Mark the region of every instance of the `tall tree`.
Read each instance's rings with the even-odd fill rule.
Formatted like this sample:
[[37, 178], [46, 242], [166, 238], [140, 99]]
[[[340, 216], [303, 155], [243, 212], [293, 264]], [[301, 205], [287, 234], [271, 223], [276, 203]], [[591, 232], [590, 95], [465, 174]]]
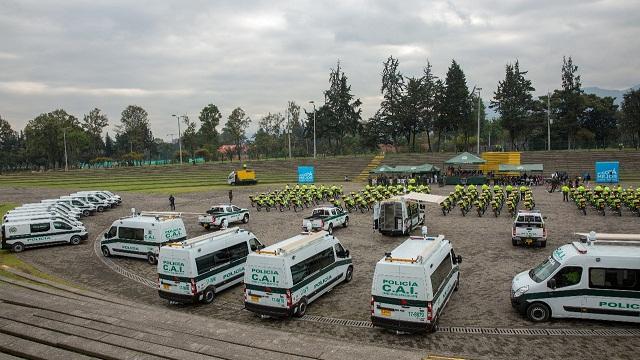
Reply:
[[287, 132], [289, 132], [291, 137], [291, 142], [292, 152], [294, 156], [302, 155], [305, 129], [303, 124], [300, 119], [300, 106], [293, 101], [289, 101], [287, 109]]
[[428, 60], [427, 64], [423, 70], [423, 78], [422, 76], [423, 90], [422, 95], [423, 95], [421, 108], [423, 113], [420, 126], [420, 130], [425, 131], [427, 138], [428, 151], [432, 152], [431, 138], [430, 134], [434, 129], [434, 125], [437, 115], [437, 98], [438, 86], [437, 82], [438, 78], [432, 73], [432, 66]]
[[110, 136], [108, 132], [107, 132], [105, 136], [105, 141], [104, 139], [105, 147], [104, 154], [106, 157], [110, 157], [114, 155], [114, 153], [115, 149], [113, 140]]
[[152, 133], [149, 126], [148, 113], [142, 107], [135, 105], [129, 105], [123, 111], [121, 115], [121, 124], [116, 127], [117, 138], [118, 147], [124, 152], [137, 152], [141, 153], [148, 152], [151, 147], [153, 140]]
[[95, 108], [88, 113], [90, 114], [85, 114], [81, 126], [86, 132], [90, 140], [90, 157], [97, 157], [104, 148], [104, 144], [102, 140], [102, 132], [105, 127], [108, 126], [108, 119], [106, 115], [102, 113], [100, 109]]
[[8, 122], [0, 116], [0, 171], [6, 168], [11, 168], [17, 166], [21, 159], [20, 158], [18, 153], [21, 152], [18, 133], [13, 130]]
[[466, 82], [465, 76], [461, 68], [455, 60], [452, 60], [452, 63], [447, 72], [445, 84], [444, 111], [444, 120], [453, 125], [456, 130], [462, 133], [464, 141], [464, 148], [467, 152], [469, 148], [469, 137], [473, 129], [473, 122], [471, 121], [470, 114], [469, 91]]
[[216, 152], [219, 143], [218, 140], [219, 135], [216, 128], [219, 126], [222, 115], [217, 106], [213, 104], [209, 104], [203, 108], [200, 113], [199, 118], [201, 125], [197, 134], [201, 145], [212, 153]]
[[615, 99], [611, 97], [599, 97], [593, 94], [583, 95], [583, 102], [585, 106], [583, 114], [580, 119], [579, 126], [590, 131], [593, 135], [595, 142], [596, 148], [606, 148], [615, 137], [618, 123], [617, 114], [618, 105], [614, 104]]
[[36, 165], [45, 165], [51, 168], [56, 168], [64, 165], [64, 144], [66, 139], [67, 149], [67, 156], [70, 166], [80, 161], [87, 160], [88, 146], [89, 141], [87, 135], [81, 127], [78, 119], [74, 116], [67, 113], [62, 108], [48, 113], [42, 114], [32, 120], [30, 120], [25, 128], [25, 137], [28, 155]]
[[630, 91], [623, 96], [622, 109], [622, 117], [621, 126], [623, 133], [627, 133], [632, 134], [634, 145], [637, 150], [640, 146], [640, 89]]
[[406, 88], [406, 92], [403, 94], [401, 107], [402, 111], [401, 121], [402, 131], [407, 140], [407, 144], [411, 146], [412, 151], [415, 151], [415, 143], [416, 133], [420, 130], [421, 124], [423, 124], [426, 113], [425, 106], [425, 88], [422, 78], [408, 78]]
[[251, 121], [249, 117], [247, 117], [245, 112], [239, 107], [235, 109], [230, 114], [223, 130], [223, 132], [227, 132], [233, 142], [235, 146], [239, 161], [241, 159], [242, 149], [243, 144], [246, 140], [246, 130], [249, 125]]
[[404, 77], [398, 69], [399, 65], [399, 60], [390, 56], [384, 63], [382, 78], [381, 92], [383, 96], [383, 100], [380, 107], [378, 119], [390, 133], [390, 135], [396, 147], [398, 138], [402, 133], [402, 117], [403, 115], [401, 110], [402, 104], [402, 98], [405, 85]]
[[195, 150], [198, 143], [198, 139], [195, 122], [191, 121], [187, 115], [182, 117], [183, 121], [186, 126], [185, 130], [182, 134], [182, 140], [184, 148], [187, 150], [189, 156], [194, 157]]
[[501, 123], [502, 127], [508, 131], [512, 149], [518, 149], [517, 141], [523, 137], [527, 139], [527, 123], [528, 117], [533, 109], [533, 99], [532, 92], [536, 90], [531, 86], [531, 81], [525, 78], [527, 71], [521, 71], [519, 67], [519, 61], [516, 61], [514, 65], [508, 63], [505, 67], [505, 76], [504, 80], [500, 81], [494, 95], [494, 99], [491, 100], [490, 107], [496, 110], [500, 115]]
[[560, 101], [557, 110], [557, 116], [561, 130], [565, 133], [567, 140], [567, 148], [571, 150], [573, 141], [579, 127], [580, 118], [584, 110], [584, 100], [582, 96], [581, 82], [580, 75], [577, 74], [578, 66], [573, 64], [572, 58], [563, 57], [562, 76], [562, 89], [555, 92]]
[[437, 79], [434, 88], [434, 115], [433, 126], [435, 134], [437, 134], [437, 150], [439, 153], [442, 149], [441, 145], [442, 137], [447, 135], [445, 134], [454, 129], [453, 124], [449, 122], [446, 116], [445, 100], [446, 94], [446, 87], [444, 83], [441, 79]]

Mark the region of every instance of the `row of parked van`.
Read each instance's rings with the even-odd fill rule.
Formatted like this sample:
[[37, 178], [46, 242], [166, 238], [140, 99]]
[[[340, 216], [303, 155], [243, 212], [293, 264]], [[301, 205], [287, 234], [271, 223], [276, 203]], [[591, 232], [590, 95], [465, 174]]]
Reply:
[[[159, 297], [170, 301], [185, 303], [212, 302], [218, 293], [239, 283], [244, 283], [244, 301], [246, 309], [260, 315], [275, 317], [304, 316], [308, 305], [338, 285], [352, 281], [354, 268], [350, 253], [336, 237], [326, 231], [305, 232], [267, 247], [251, 232], [235, 227], [188, 239], [180, 214], [163, 212], [134, 212], [134, 215], [117, 219], [103, 236], [101, 247], [104, 256], [122, 256], [142, 258], [157, 266]], [[376, 266], [372, 287], [371, 312], [373, 324], [380, 327], [404, 331], [421, 331], [433, 329], [443, 309], [459, 282], [459, 268], [462, 258], [454, 253], [451, 243], [442, 236], [431, 237], [425, 236], [411, 237], [391, 252], [385, 254]]]
[[86, 228], [80, 219], [117, 206], [121, 203], [121, 197], [108, 191], [95, 190], [78, 192], [55, 199], [46, 199], [38, 203], [24, 204], [6, 212], [3, 216], [1, 229], [2, 239], [2, 249], [8, 249], [14, 252], [20, 252], [27, 248], [60, 244], [71, 244], [76, 245], [87, 239], [88, 235]]
[[[232, 228], [188, 239], [180, 218], [174, 215], [138, 215], [117, 220], [105, 236], [103, 245], [121, 243], [122, 248], [103, 250], [106, 256], [114, 254], [149, 258], [145, 251], [153, 254], [153, 262], [157, 264], [159, 296], [170, 301], [189, 303], [198, 302], [211, 303], [217, 293], [244, 281], [244, 301], [246, 309], [260, 315], [276, 317], [303, 316], [309, 304], [338, 285], [352, 280], [354, 268], [350, 254], [335, 236], [325, 231], [300, 234], [266, 247], [251, 232], [238, 228]], [[541, 264], [514, 277], [511, 288], [511, 304], [533, 322], [545, 321], [553, 317], [640, 322], [640, 235], [598, 234], [579, 234], [582, 241], [572, 242], [557, 249]], [[455, 254], [451, 242], [442, 236], [433, 237], [425, 235], [410, 237], [391, 252], [385, 253], [376, 265], [372, 281], [371, 319], [374, 326], [408, 332], [434, 330], [445, 306], [459, 285], [461, 256]], [[138, 243], [147, 243], [147, 250], [140, 248]], [[144, 234], [150, 234], [150, 241], [144, 239]], [[138, 234], [138, 240], [132, 241], [133, 234]]]

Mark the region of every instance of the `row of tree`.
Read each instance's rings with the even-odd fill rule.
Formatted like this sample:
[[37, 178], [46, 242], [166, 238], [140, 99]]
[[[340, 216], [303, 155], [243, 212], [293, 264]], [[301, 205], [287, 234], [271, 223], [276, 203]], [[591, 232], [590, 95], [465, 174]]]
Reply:
[[[498, 115], [497, 119], [488, 120], [479, 87], [470, 90], [461, 66], [453, 60], [444, 78], [436, 76], [428, 60], [419, 76], [406, 76], [401, 72], [398, 59], [391, 56], [383, 64], [380, 89], [382, 100], [374, 116], [367, 120], [361, 118], [361, 101], [354, 96], [340, 62], [329, 72], [329, 87], [324, 92], [324, 102], [304, 113], [306, 118], [302, 119], [301, 106], [290, 100], [284, 113], [270, 113], [258, 120], [258, 131], [249, 137], [246, 132], [252, 121], [240, 106], [230, 113], [221, 132], [217, 132], [223, 117], [217, 105], [209, 104], [200, 111], [197, 124], [186, 115], [177, 117], [184, 127], [181, 139], [184, 158], [201, 157], [213, 159], [247, 156], [257, 158], [313, 155], [315, 139], [318, 154], [346, 154], [376, 151], [381, 143], [413, 151], [472, 150], [477, 139], [477, 125], [480, 121], [482, 149], [542, 150], [549, 148], [549, 139], [552, 149], [597, 148], [640, 145], [640, 90], [633, 90], [625, 94], [620, 110], [611, 97], [601, 97], [583, 92], [578, 68], [570, 58], [564, 58], [561, 72], [562, 88], [534, 99], [535, 89], [518, 61], [505, 65], [505, 78], [500, 81], [489, 105]], [[53, 168], [99, 163], [118, 159], [127, 163], [148, 159], [173, 159], [179, 156], [176, 143], [153, 137], [149, 124], [148, 114], [142, 107], [131, 105], [123, 110], [113, 138], [108, 134], [102, 135], [109, 122], [107, 116], [96, 108], [83, 116], [81, 120], [61, 109], [40, 115], [28, 122], [23, 131], [17, 132], [0, 115], [0, 161], [4, 169], [44, 167]], [[223, 153], [219, 153], [220, 145], [232, 145]]]

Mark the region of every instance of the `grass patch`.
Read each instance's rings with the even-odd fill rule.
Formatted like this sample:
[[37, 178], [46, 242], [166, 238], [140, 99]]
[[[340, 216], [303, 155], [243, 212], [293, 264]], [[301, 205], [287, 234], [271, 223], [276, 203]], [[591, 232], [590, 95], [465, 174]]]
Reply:
[[[33, 266], [21, 260], [14, 254], [7, 250], [0, 250], [0, 275], [9, 278], [19, 281], [33, 283], [31, 284], [43, 285], [24, 278], [7, 271], [5, 267], [9, 267], [22, 272], [67, 286], [78, 287], [74, 285], [49, 274], [41, 272]], [[0, 217], [5, 215], [4, 214], [9, 210], [14, 208], [17, 204], [9, 203], [0, 204]]]

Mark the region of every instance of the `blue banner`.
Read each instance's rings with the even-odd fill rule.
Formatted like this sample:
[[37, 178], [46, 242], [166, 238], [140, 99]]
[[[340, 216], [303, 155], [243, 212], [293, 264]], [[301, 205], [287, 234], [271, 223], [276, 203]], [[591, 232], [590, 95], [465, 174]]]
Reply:
[[599, 183], [619, 183], [619, 161], [612, 161], [610, 162], [595, 162], [596, 182]]
[[298, 166], [298, 183], [314, 183], [314, 167], [312, 166]]

